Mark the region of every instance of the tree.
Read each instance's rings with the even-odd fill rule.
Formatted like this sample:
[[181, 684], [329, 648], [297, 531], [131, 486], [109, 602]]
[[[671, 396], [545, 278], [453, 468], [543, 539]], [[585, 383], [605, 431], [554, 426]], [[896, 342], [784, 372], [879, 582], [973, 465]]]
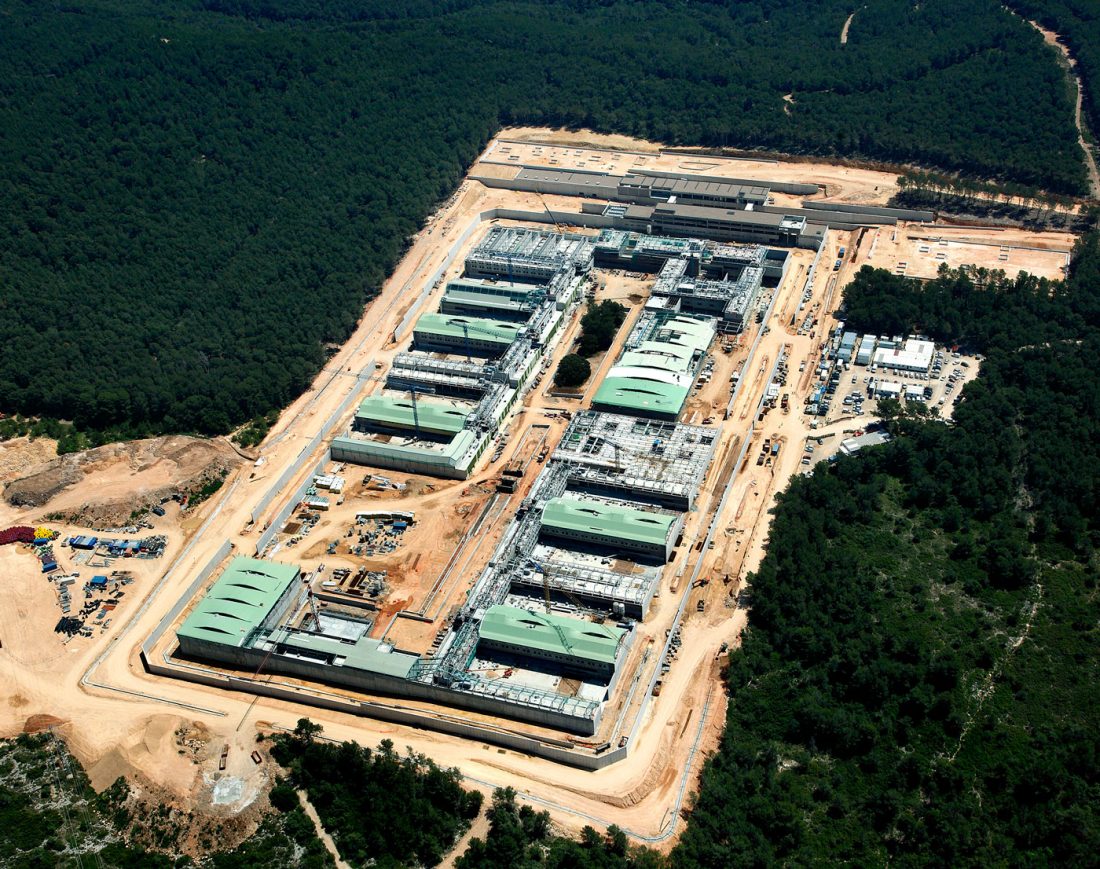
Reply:
[[578, 387], [587, 381], [591, 373], [590, 363], [582, 357], [576, 354], [569, 354], [562, 359], [555, 374], [554, 380], [556, 385], [566, 388]]

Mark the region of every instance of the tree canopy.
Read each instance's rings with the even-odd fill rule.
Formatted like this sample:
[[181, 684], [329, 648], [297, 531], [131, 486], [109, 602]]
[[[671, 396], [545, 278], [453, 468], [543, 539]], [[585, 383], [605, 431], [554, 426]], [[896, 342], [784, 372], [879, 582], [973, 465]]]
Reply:
[[1095, 289], [1100, 270], [1100, 236], [1084, 238], [1065, 284], [991, 273], [946, 272], [927, 284], [866, 269], [846, 292], [850, 326], [869, 331], [917, 330], [985, 353], [979, 378], [966, 386], [952, 423], [899, 416], [893, 441], [795, 479], [776, 510], [766, 556], [751, 583], [751, 611], [742, 649], [729, 657], [727, 726], [720, 750], [708, 763], [687, 830], [672, 860], [679, 867], [827, 863], [969, 866], [1090, 863], [1100, 846], [1097, 791], [1100, 781], [1100, 706], [1093, 686], [1100, 675], [1097, 497], [1100, 493], [1100, 381], [1094, 367], [1100, 347]]
[[[8, 3], [0, 36], [0, 208], [6, 224], [0, 252], [0, 412], [75, 421], [78, 429], [124, 436], [173, 431], [221, 433], [283, 406], [302, 392], [325, 360], [325, 344], [343, 341], [432, 208], [452, 193], [466, 169], [502, 123], [582, 126], [680, 144], [770, 149], [914, 162], [1068, 192], [1082, 191], [1084, 178], [1064, 76], [1036, 32], [993, 0], [876, 0], [861, 7], [843, 46], [838, 34], [852, 8], [849, 0], [724, 2], [700, 0], [280, 0], [93, 0], [80, 4], [27, 2]], [[251, 443], [264, 429], [257, 422], [241, 436]]]

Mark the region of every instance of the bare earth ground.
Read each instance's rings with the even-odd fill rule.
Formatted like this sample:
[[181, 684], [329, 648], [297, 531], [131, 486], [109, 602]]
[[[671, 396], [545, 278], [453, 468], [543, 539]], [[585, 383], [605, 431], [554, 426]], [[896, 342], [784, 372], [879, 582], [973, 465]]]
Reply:
[[53, 457], [30, 466], [16, 467], [16, 461], [34, 454], [31, 448], [42, 443], [0, 444], [0, 457], [11, 449], [15, 459], [4, 463], [10, 468], [0, 482], [6, 482], [3, 491], [4, 501], [15, 507], [41, 508], [48, 514], [64, 514], [71, 520], [95, 527], [119, 526], [127, 523], [133, 511], [150, 507], [175, 494], [189, 492], [239, 464], [239, 457], [225, 440], [204, 440], [182, 436], [169, 436], [108, 445], [76, 453]]
[[[171, 540], [166, 560], [125, 563], [138, 574], [110, 629], [65, 643], [52, 629], [60, 614], [52, 591], [32, 554], [17, 546], [0, 548], [0, 734], [16, 734], [45, 714], [64, 721], [58, 728], [100, 787], [122, 774], [196, 812], [216, 817], [253, 807], [270, 774], [249, 760], [257, 731], [292, 726], [305, 714], [323, 725], [326, 736], [372, 744], [385, 737], [461, 770], [473, 787], [511, 786], [568, 830], [617, 823], [637, 839], [666, 849], [675, 842], [677, 796], [684, 781], [693, 790], [702, 760], [718, 744], [725, 711], [717, 655], [721, 642], [735, 643], [748, 615], [737, 603], [737, 593], [762, 553], [775, 494], [796, 471], [809, 423], [799, 412], [811, 382], [796, 372], [801, 359], [815, 357], [845, 285], [865, 261], [891, 263], [885, 243], [868, 233], [831, 233], [820, 262], [831, 263], [842, 245], [853, 251], [836, 274], [826, 264], [817, 272], [806, 308], [822, 318], [814, 334], [797, 335], [786, 327], [799, 305], [812, 253], [800, 252], [777, 296], [767, 332], [753, 348], [754, 330], [728, 356], [715, 347], [715, 379], [692, 397], [685, 419], [715, 417], [720, 430], [717, 458], [685, 530], [685, 542], [663, 579], [653, 618], [640, 628], [637, 656], [651, 638], [657, 649], [682, 593], [689, 593], [682, 648], [624, 761], [594, 774], [438, 733], [151, 676], [140, 665], [136, 649], [226, 537], [243, 553], [252, 553], [260, 528], [280, 509], [278, 497], [252, 525], [251, 509], [350, 391], [369, 359], [385, 363], [402, 344], [391, 335], [430, 273], [442, 262], [455, 240], [485, 209], [501, 205], [541, 210], [537, 196], [488, 189], [468, 180], [427, 224], [354, 333], [305, 394], [285, 410], [261, 450], [262, 464], [232, 470], [222, 490], [190, 517], [171, 512], [156, 524]], [[415, 481], [402, 497], [352, 491], [297, 548], [283, 548], [276, 557], [312, 566], [362, 563], [342, 549], [329, 557], [326, 544], [342, 540], [356, 509], [409, 505], [423, 522], [392, 556], [377, 561], [395, 574], [385, 616], [399, 605], [422, 605], [450, 552], [486, 500], [520, 433], [535, 424], [548, 424], [555, 442], [565, 423], [546, 414], [579, 406], [577, 400], [550, 397], [547, 376], [511, 422], [512, 438], [501, 459], [464, 483]], [[585, 165], [628, 167], [641, 155], [655, 169], [689, 164], [711, 174], [812, 181], [828, 185], [829, 197], [851, 202], [884, 202], [893, 193], [894, 175], [826, 164], [728, 160], [660, 154], [656, 145], [586, 133], [510, 130], [489, 146], [490, 154], [523, 134], [581, 148], [581, 143], [632, 148], [632, 154], [581, 154]], [[451, 575], [427, 610], [441, 619], [477, 573], [535, 475], [534, 465], [517, 493], [490, 511], [481, 532], [463, 549]], [[784, 350], [790, 362], [791, 413], [772, 410], [755, 430], [750, 428], [773, 366]], [[989, 243], [997, 263], [1004, 233], [968, 226], [959, 257], [982, 255]], [[1012, 237], [1009, 265], [1017, 265], [1017, 248], [1044, 247], [1061, 254], [1073, 240], [1020, 233]], [[609, 275], [599, 295], [627, 300], [645, 290], [644, 279]], [[18, 508], [2, 503], [0, 527], [37, 519], [46, 508]], [[607, 716], [630, 722], [640, 707], [642, 688], [630, 699], [616, 698]], [[779, 438], [784, 445], [774, 467], [754, 464], [763, 437]], [[59, 496], [80, 504], [108, 481], [96, 477]], [[729, 374], [743, 366], [743, 385], [724, 423]], [[899, 226], [899, 233], [941, 235], [957, 232], [945, 226]], [[402, 642], [420, 643], [425, 637], [399, 619], [393, 629]], [[713, 548], [697, 549], [712, 519], [716, 529]], [[230, 767], [219, 777], [216, 758], [228, 743]], [[577, 331], [574, 322], [556, 351], [555, 365]], [[687, 590], [697, 565], [708, 584]], [[1019, 260], [1020, 267], [1047, 268], [1045, 259]], [[196, 736], [182, 745], [174, 735], [179, 727]], [[121, 474], [111, 486], [143, 485]], [[289, 486], [294, 487], [314, 465], [309, 460]], [[344, 473], [354, 485], [362, 469], [348, 467]], [[179, 556], [179, 566], [164, 578], [169, 564]], [[658, 663], [654, 654], [644, 668], [648, 674]], [[459, 254], [446, 274], [461, 269]]]

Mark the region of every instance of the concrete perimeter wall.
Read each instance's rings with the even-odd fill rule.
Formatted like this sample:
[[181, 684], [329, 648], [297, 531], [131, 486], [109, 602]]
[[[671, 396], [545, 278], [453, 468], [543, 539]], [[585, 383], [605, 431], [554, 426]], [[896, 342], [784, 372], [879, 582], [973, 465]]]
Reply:
[[261, 682], [249, 678], [174, 667], [155, 662], [144, 644], [141, 655], [143, 666], [149, 673], [226, 690], [233, 690], [286, 701], [448, 734], [506, 748], [581, 769], [598, 770], [624, 759], [627, 753], [626, 746], [595, 755], [580, 749], [571, 749], [563, 739], [548, 742], [514, 732], [485, 727], [449, 718], [432, 716], [415, 710], [371, 701], [360, 701], [296, 690], [267, 682]]
[[827, 210], [831, 211], [892, 217], [897, 219], [914, 221], [931, 222], [934, 218], [933, 212], [920, 210], [867, 205], [856, 205], [830, 202], [826, 200], [811, 200], [803, 203], [803, 208], [811, 210]]
[[483, 213], [471, 221], [455, 240], [442, 263], [429, 277], [425, 282], [416, 300], [405, 314], [394, 331], [394, 337], [402, 335], [409, 325], [420, 314], [420, 309], [432, 291], [436, 283], [444, 272], [450, 267], [458, 252], [471, 235], [486, 218]]
[[[723, 176], [717, 176], [680, 172], [672, 172], [635, 168], [630, 170], [631, 173], [645, 176], [691, 180], [697, 180], [751, 186], [760, 186], [769, 188], [776, 191], [794, 195], [814, 195], [820, 192], [820, 187], [816, 184], [756, 179], [734, 178]], [[703, 159], [710, 155], [682, 155], [677, 151], [677, 156], [697, 156]]]

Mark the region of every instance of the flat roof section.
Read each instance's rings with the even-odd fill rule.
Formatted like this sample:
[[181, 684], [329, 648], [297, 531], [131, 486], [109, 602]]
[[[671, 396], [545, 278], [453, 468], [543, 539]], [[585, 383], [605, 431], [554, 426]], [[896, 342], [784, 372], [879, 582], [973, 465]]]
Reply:
[[571, 618], [501, 605], [495, 605], [487, 609], [479, 625], [479, 639], [526, 647], [538, 652], [575, 657], [611, 666], [615, 664], [619, 648], [626, 631], [616, 627], [595, 624]]
[[524, 325], [504, 322], [482, 318], [434, 313], [424, 313], [418, 320], [414, 328], [414, 333], [450, 338], [463, 339], [468, 335], [472, 339], [499, 344], [503, 346], [511, 345], [525, 328]]
[[424, 432], [452, 437], [462, 431], [470, 410], [449, 403], [423, 398], [416, 398], [415, 415], [412, 398], [396, 398], [380, 395], [371, 395], [363, 399], [355, 417], [383, 426], [414, 431], [417, 427]]
[[559, 497], [547, 501], [543, 508], [541, 523], [543, 527], [554, 528], [637, 542], [658, 547], [665, 545], [674, 522], [674, 516], [593, 501]]
[[177, 635], [233, 646], [241, 646], [268, 615], [288, 587], [299, 576], [298, 566], [239, 556], [231, 562], [178, 629]]

